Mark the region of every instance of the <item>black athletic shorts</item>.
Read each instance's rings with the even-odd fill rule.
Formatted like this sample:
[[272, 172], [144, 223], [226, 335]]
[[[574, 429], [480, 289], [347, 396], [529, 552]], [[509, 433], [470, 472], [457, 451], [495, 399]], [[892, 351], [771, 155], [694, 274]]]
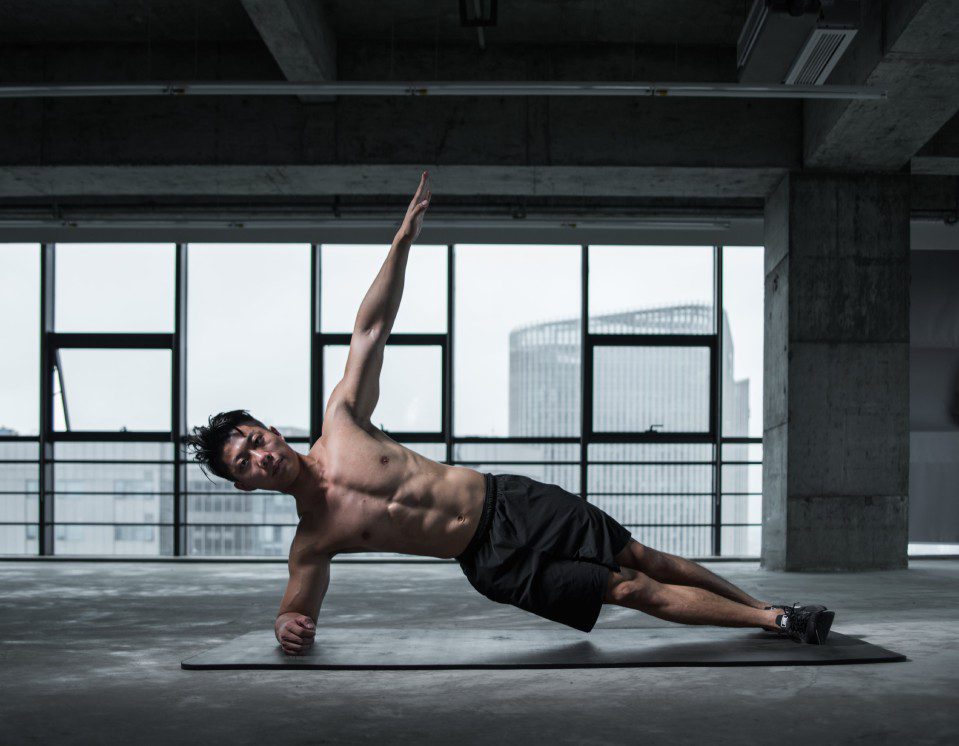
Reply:
[[621, 570], [614, 558], [626, 545], [631, 537], [630, 532], [599, 508], [555, 485], [544, 484], [523, 476], [486, 474], [486, 494], [482, 516], [475, 534], [464, 552], [456, 558], [472, 586], [490, 600], [514, 606], [585, 632], [593, 628], [602, 606], [610, 570]]

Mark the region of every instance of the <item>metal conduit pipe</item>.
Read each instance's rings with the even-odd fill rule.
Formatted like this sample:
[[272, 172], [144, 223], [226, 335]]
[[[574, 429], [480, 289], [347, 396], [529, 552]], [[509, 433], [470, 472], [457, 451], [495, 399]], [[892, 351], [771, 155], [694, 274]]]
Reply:
[[[236, 219], [142, 219], [35, 218], [31, 219], [0, 219], [0, 229], [39, 229], [43, 228], [92, 229], [198, 229], [249, 229], [254, 230], [277, 229], [321, 229], [326, 228], [349, 229], [396, 229], [396, 221], [371, 219], [302, 219], [278, 220], [240, 218]], [[573, 229], [644, 229], [709, 231], [724, 230], [730, 227], [730, 221], [708, 220], [659, 219], [639, 217], [619, 220], [597, 220], [588, 218], [546, 219], [440, 219], [430, 223], [430, 229], [485, 229], [496, 228], [516, 230]]]
[[161, 82], [118, 84], [59, 84], [55, 83], [0, 85], [0, 99], [118, 97], [153, 96], [635, 96], [718, 98], [821, 99], [845, 99], [872, 100], [885, 98], [887, 91], [863, 86], [828, 86], [770, 85], [725, 83], [586, 82], [385, 82]]

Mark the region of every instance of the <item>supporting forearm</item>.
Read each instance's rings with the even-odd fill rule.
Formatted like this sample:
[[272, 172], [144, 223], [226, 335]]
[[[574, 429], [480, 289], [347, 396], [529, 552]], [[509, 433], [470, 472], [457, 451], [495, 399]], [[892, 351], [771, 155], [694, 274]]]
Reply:
[[397, 235], [392, 244], [389, 253], [360, 306], [356, 319], [354, 331], [372, 332], [387, 335], [392, 328], [401, 302], [410, 247], [410, 242]]

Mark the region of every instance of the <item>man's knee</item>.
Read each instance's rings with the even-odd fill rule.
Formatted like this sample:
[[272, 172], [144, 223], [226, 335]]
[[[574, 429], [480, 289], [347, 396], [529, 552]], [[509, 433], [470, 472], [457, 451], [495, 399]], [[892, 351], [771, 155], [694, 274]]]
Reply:
[[632, 606], [637, 603], [641, 603], [648, 599], [654, 590], [655, 582], [643, 573], [634, 571], [627, 567], [622, 567], [620, 572], [610, 572], [604, 599], [605, 603], [615, 604], [625, 606]]
[[648, 568], [652, 568], [661, 563], [663, 555], [658, 551], [639, 542], [634, 539], [630, 539], [626, 546], [616, 555], [615, 559], [620, 565], [633, 568], [642, 572], [648, 572]]

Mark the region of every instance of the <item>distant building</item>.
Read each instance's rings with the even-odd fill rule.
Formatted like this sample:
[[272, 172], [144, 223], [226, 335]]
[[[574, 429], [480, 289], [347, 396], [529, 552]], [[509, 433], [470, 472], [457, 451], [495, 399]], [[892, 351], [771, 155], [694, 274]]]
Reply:
[[[588, 498], [630, 528], [638, 540], [669, 551], [692, 555], [710, 555], [714, 472], [710, 463], [714, 450], [711, 444], [623, 444], [594, 444], [589, 454]], [[701, 348], [667, 347], [605, 347], [594, 350], [593, 419], [595, 431], [626, 432], [707, 430], [709, 414], [708, 353]], [[511, 436], [578, 436], [580, 431], [581, 343], [580, 318], [525, 325], [510, 333], [509, 419]], [[590, 332], [606, 334], [712, 334], [713, 312], [709, 305], [678, 305], [591, 317]], [[725, 432], [746, 433], [748, 420], [748, 380], [733, 380], [733, 343], [725, 313], [722, 320], [723, 348], [723, 413]], [[538, 477], [578, 493], [578, 467], [546, 464]], [[726, 529], [723, 538], [723, 553], [747, 554], [746, 530]], [[728, 499], [723, 509], [723, 523], [747, 522], [745, 500]], [[723, 493], [747, 492], [745, 471], [727, 469]], [[533, 446], [544, 460], [569, 460], [567, 445]], [[745, 459], [746, 446], [726, 446], [726, 460]], [[638, 465], [603, 463], [624, 461], [655, 462]], [[708, 462], [696, 464], [669, 464], [682, 461]]]

